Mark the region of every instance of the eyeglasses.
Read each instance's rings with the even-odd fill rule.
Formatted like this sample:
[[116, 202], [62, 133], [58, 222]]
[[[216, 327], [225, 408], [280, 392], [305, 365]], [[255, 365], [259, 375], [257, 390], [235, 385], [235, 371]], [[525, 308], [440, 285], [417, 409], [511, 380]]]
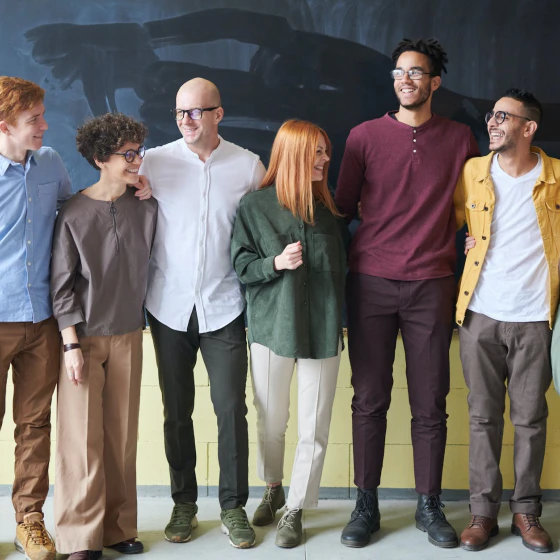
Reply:
[[139, 158], [143, 159], [145, 154], [146, 149], [145, 146], [141, 146], [136, 150], [130, 149], [124, 152], [115, 152], [112, 154], [123, 156], [128, 163], [132, 163], [134, 160], [137, 154]]
[[395, 69], [390, 72], [391, 75], [394, 80], [400, 80], [404, 78], [405, 74], [407, 74], [411, 80], [418, 80], [422, 79], [423, 75], [428, 74], [426, 75], [434, 76], [435, 74], [429, 72], [425, 72], [420, 69], [414, 68], [407, 71], [400, 69]]
[[220, 107], [218, 105], [217, 107], [203, 108], [196, 108], [188, 110], [176, 108], [177, 109], [171, 109], [171, 113], [173, 114], [176, 121], [181, 121], [184, 117], [186, 113], [191, 120], [199, 120], [203, 117], [203, 112], [208, 111], [212, 111]]
[[527, 117], [513, 114], [506, 111], [491, 111], [486, 113], [485, 118], [485, 122], [488, 124], [491, 119], [494, 117], [496, 124], [502, 124], [506, 120], [508, 116], [513, 117], [521, 118], [530, 121], [533, 120]]

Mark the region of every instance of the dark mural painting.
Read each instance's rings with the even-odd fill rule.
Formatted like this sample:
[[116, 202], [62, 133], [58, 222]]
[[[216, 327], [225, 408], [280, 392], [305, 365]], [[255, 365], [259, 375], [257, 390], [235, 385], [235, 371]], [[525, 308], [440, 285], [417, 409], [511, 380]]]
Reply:
[[449, 72], [435, 98], [434, 111], [472, 126], [483, 153], [487, 151], [487, 136], [483, 116], [507, 87], [529, 88], [545, 103], [545, 119], [537, 141], [551, 155], [560, 156], [560, 100], [554, 68], [553, 24], [560, 14], [559, 3], [552, 0], [539, 2], [487, 0], [458, 1], [432, 0], [315, 0], [175, 1], [142, 2], [128, 0], [89, 2], [27, 0], [15, 3], [0, 2], [0, 49], [1, 73], [32, 79], [47, 89], [46, 103], [50, 128], [45, 140], [62, 154], [77, 189], [84, 188], [96, 175], [74, 149], [75, 129], [89, 116], [118, 110], [143, 119], [151, 130], [147, 146], [159, 145], [178, 138], [178, 132], [169, 112], [179, 85], [197, 75], [214, 81], [221, 90], [226, 115], [220, 132], [225, 138], [260, 154], [265, 162], [276, 130], [284, 120], [293, 117], [309, 119], [326, 129], [335, 146], [330, 181], [334, 186], [348, 131], [362, 121], [379, 116], [397, 106], [390, 75], [390, 51], [402, 37], [437, 36], [444, 45], [450, 57]]

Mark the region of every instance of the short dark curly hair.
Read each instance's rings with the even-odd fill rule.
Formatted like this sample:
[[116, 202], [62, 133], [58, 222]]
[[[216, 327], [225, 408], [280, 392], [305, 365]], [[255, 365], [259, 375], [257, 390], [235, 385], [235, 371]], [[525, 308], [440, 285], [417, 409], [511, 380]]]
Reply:
[[391, 56], [392, 61], [396, 63], [401, 54], [408, 51], [418, 52], [427, 56], [430, 61], [430, 72], [436, 76], [441, 76], [442, 72], [448, 73], [445, 65], [448, 61], [447, 54], [438, 40], [434, 38], [421, 38], [414, 41], [404, 37], [394, 50]]
[[87, 120], [77, 131], [76, 144], [79, 153], [95, 168], [99, 170], [99, 166], [95, 163], [95, 159], [101, 162], [107, 161], [111, 155], [128, 142], [142, 144], [148, 134], [148, 128], [142, 123], [137, 121], [131, 117], [120, 113], [109, 113]]
[[536, 97], [532, 93], [522, 89], [512, 88], [505, 91], [504, 97], [512, 98], [522, 103], [525, 110], [529, 118], [537, 123], [537, 125], [540, 125], [542, 121], [543, 111], [542, 105]]

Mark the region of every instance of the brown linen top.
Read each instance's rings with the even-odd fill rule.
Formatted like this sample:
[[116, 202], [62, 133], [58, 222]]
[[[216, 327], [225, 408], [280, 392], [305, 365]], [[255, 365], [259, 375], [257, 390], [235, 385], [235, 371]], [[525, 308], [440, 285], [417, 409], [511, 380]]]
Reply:
[[147, 286], [148, 263], [154, 235], [157, 217], [157, 203], [153, 198], [143, 202], [134, 196], [134, 188], [128, 187], [123, 195], [113, 202], [94, 200], [80, 193], [73, 196], [61, 209], [56, 222], [53, 243], [51, 267], [51, 294], [53, 301], [53, 313], [61, 330], [75, 324], [78, 337], [123, 334], [134, 331], [144, 325], [143, 305]]

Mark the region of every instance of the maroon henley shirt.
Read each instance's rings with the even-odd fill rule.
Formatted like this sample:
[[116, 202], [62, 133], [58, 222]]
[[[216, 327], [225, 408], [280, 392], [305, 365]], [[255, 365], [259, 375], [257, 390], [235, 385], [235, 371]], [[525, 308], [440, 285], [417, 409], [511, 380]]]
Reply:
[[349, 254], [349, 267], [351, 271], [394, 280], [412, 281], [446, 277], [454, 274], [456, 262], [455, 232], [456, 224], [452, 199], [459, 175], [466, 160], [480, 154], [470, 127], [436, 115], [420, 126], [412, 127], [398, 121], [387, 113], [384, 117], [365, 122], [352, 129], [346, 143], [334, 201], [350, 221], [357, 216], [357, 204], [361, 201], [362, 220], [352, 241]]

